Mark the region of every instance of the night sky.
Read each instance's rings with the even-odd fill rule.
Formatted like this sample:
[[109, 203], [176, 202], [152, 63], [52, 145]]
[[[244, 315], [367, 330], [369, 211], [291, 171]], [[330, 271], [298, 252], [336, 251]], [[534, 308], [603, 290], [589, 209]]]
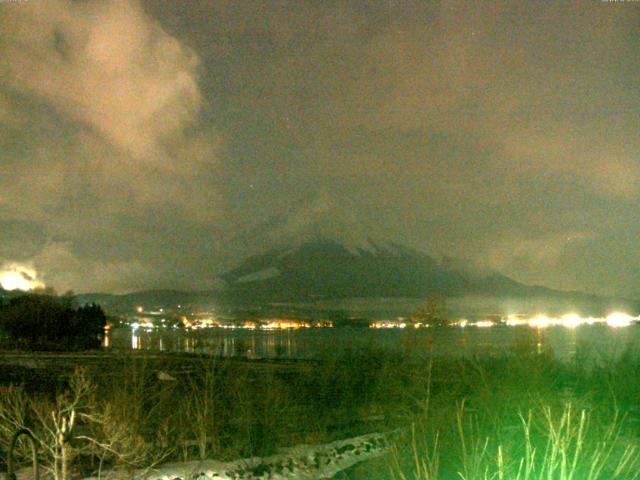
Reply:
[[524, 282], [605, 294], [640, 295], [640, 2], [523, 2], [276, 1], [174, 0], [124, 1], [0, 0], [0, 268], [20, 268], [58, 290], [121, 292], [145, 288], [208, 288], [216, 285], [215, 276], [251, 252], [318, 233], [347, 241], [395, 241], [431, 254], [467, 258]]

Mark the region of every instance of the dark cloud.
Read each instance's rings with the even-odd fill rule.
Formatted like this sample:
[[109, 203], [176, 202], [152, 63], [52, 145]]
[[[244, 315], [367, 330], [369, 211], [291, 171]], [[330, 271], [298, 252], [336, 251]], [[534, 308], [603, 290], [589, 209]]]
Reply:
[[58, 288], [117, 290], [158, 286], [194, 287], [212, 285], [214, 274], [248, 251], [316, 232], [356, 242], [368, 236], [398, 241], [431, 252], [472, 258], [526, 281], [562, 288], [629, 294], [639, 291], [640, 250], [632, 241], [640, 227], [637, 214], [640, 179], [639, 84], [640, 5], [632, 2], [470, 4], [466, 2], [326, 2], [282, 1], [266, 3], [202, 0], [186, 4], [168, 0], [85, 2], [36, 1], [0, 4], [0, 223], [0, 262], [26, 261]]

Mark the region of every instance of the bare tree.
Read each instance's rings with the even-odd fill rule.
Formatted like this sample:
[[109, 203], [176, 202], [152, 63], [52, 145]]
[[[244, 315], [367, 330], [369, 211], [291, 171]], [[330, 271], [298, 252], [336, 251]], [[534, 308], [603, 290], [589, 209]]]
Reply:
[[[134, 428], [110, 403], [97, 400], [95, 393], [95, 387], [87, 377], [84, 369], [76, 369], [69, 382], [69, 388], [53, 401], [41, 398], [30, 398], [21, 387], [7, 389], [0, 402], [0, 439], [4, 445], [15, 431], [26, 428], [37, 444], [43, 469], [49, 472], [55, 480], [68, 480], [74, 460], [81, 455], [88, 456], [99, 459], [99, 477], [104, 463], [129, 469], [156, 463], [165, 457], [152, 458], [152, 447], [134, 432]], [[16, 450], [17, 459], [27, 460], [29, 453], [23, 447]]]

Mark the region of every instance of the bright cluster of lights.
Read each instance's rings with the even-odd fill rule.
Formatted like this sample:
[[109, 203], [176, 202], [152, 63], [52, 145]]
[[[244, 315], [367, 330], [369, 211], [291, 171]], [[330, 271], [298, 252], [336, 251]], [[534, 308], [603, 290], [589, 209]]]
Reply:
[[369, 327], [375, 329], [379, 329], [400, 328], [404, 328], [407, 326], [406, 322], [402, 322], [391, 320], [382, 320], [376, 321], [370, 323]]
[[263, 330], [285, 330], [305, 328], [332, 328], [334, 324], [330, 321], [315, 321], [315, 322], [290, 319], [272, 319], [257, 321], [245, 321], [241, 323], [224, 323], [213, 318], [205, 319], [199, 319], [195, 321], [190, 321], [186, 316], [181, 319], [184, 327], [189, 330], [193, 330], [214, 328], [229, 329], [233, 330], [238, 329], [254, 330], [258, 329]]
[[261, 325], [262, 330], [263, 329], [271, 330], [286, 329], [311, 328], [311, 323], [302, 321], [290, 320], [283, 320], [276, 319], [272, 320], [269, 320], [265, 323]]
[[640, 317], [634, 317], [628, 314], [621, 312], [613, 312], [605, 317], [582, 317], [574, 313], [569, 313], [559, 317], [550, 317], [546, 315], [540, 314], [528, 319], [524, 319], [517, 316], [509, 316], [505, 322], [509, 326], [527, 325], [536, 328], [546, 328], [552, 326], [562, 326], [568, 328], [575, 328], [581, 325], [606, 324], [611, 327], [616, 328], [628, 326], [635, 322], [639, 321]]
[[255, 322], [247, 321], [241, 324], [225, 324], [221, 325], [221, 328], [225, 329], [229, 329], [233, 330], [237, 329], [254, 330], [257, 328], [257, 324]]
[[147, 321], [143, 321], [139, 322], [134, 322], [129, 325], [134, 332], [140, 329], [142, 329], [146, 331], [150, 331], [153, 330], [154, 326], [153, 322]]
[[0, 272], [0, 286], [6, 290], [20, 290], [27, 291], [39, 288], [44, 288], [44, 284], [38, 280], [36, 271], [31, 267], [15, 263], [11, 263], [3, 266], [3, 268]]
[[632, 322], [640, 320], [638, 317], [633, 317], [627, 314], [619, 312], [615, 312], [611, 314], [606, 318], [607, 324], [612, 327], [625, 327], [631, 325]]
[[221, 323], [215, 318], [210, 316], [208, 317], [194, 319], [190, 319], [185, 316], [182, 316], [181, 319], [184, 327], [188, 329], [205, 329], [217, 327], [222, 327]]
[[[429, 328], [433, 325], [427, 323], [419, 322], [408, 323], [403, 320], [377, 320], [369, 324], [369, 327], [375, 329], [393, 329], [398, 328], [403, 329], [408, 327], [409, 328], [419, 329], [424, 328]], [[332, 327], [333, 325], [330, 321], [326, 325], [324, 324], [318, 325], [322, 327], [327, 326]]]
[[466, 319], [462, 319], [454, 323], [451, 325], [464, 328], [469, 327], [487, 328], [495, 326], [497, 323], [492, 320], [488, 320], [470, 321]]
[[[487, 318], [474, 321], [463, 319], [448, 323], [449, 326], [464, 328], [469, 327], [488, 328], [500, 325], [513, 326], [527, 326], [532, 328], [541, 329], [557, 326], [574, 329], [581, 325], [605, 324], [613, 328], [626, 327], [640, 321], [640, 316], [632, 316], [623, 312], [615, 311], [604, 317], [582, 317], [576, 313], [570, 313], [557, 317], [540, 314], [530, 317], [523, 315], [510, 315], [505, 318], [498, 315], [491, 315]], [[272, 319], [257, 321], [245, 321], [241, 323], [229, 323], [223, 322], [210, 315], [192, 319], [182, 315], [181, 319], [184, 327], [189, 330], [216, 328], [228, 329], [269, 330], [286, 330], [290, 329], [332, 327], [332, 321], [309, 321], [294, 319]], [[409, 328], [416, 329], [432, 327], [429, 323], [417, 322], [407, 322], [403, 316], [393, 320], [378, 320], [370, 323], [369, 327], [375, 329], [400, 329]], [[135, 332], [140, 329], [148, 332], [158, 326], [151, 317], [138, 317], [136, 322], [130, 324], [131, 329]], [[143, 308], [137, 307], [138, 312]], [[160, 322], [165, 323], [164, 317]]]
[[[505, 319], [498, 318], [473, 321], [463, 319], [450, 323], [449, 325], [463, 328], [468, 327], [489, 328], [497, 325], [518, 326], [528, 326], [533, 328], [542, 329], [554, 326], [561, 326], [567, 328], [573, 329], [581, 325], [605, 324], [614, 328], [626, 327], [636, 322], [640, 322], [640, 316], [635, 317], [623, 312], [613, 312], [605, 317], [582, 317], [575, 313], [570, 313], [557, 317], [551, 317], [543, 314], [539, 314], [532, 317], [525, 317], [521, 315], [510, 315]], [[404, 328], [408, 326], [413, 326], [414, 328], [429, 327], [429, 325], [420, 323], [410, 324], [401, 321], [387, 320], [383, 320], [370, 323], [370, 327], [375, 329], [396, 328]]]

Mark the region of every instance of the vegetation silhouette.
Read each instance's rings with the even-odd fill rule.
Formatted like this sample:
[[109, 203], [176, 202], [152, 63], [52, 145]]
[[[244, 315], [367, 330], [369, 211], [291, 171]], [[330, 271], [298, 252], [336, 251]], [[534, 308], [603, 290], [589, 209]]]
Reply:
[[0, 302], [0, 329], [9, 341], [10, 345], [16, 348], [30, 350], [82, 350], [99, 348], [107, 321], [106, 316], [101, 307], [95, 304], [78, 306], [73, 296], [69, 294], [60, 297], [52, 295], [36, 293], [26, 293]]

